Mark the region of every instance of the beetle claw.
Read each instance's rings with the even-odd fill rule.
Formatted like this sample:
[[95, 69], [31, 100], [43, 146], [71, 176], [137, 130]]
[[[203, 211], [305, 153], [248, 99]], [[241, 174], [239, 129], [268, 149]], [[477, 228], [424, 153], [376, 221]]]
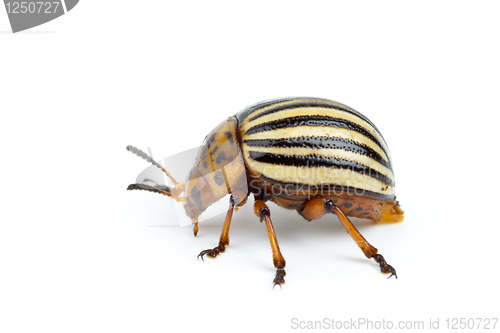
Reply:
[[281, 289], [282, 287], [281, 285], [285, 283], [284, 277], [286, 274], [285, 270], [282, 268], [278, 268], [276, 272], [276, 275], [274, 280], [272, 281], [274, 282], [273, 289], [277, 285], [279, 285]]
[[382, 272], [387, 273], [391, 273], [388, 278], [388, 279], [392, 277], [392, 275], [393, 277], [394, 275], [397, 280], [397, 276], [396, 271], [391, 265], [387, 265], [387, 267], [384, 267], [384, 269], [381, 268]]
[[225, 248], [226, 247], [222, 248], [221, 245], [218, 246], [212, 249], [209, 249], [201, 251], [197, 257], [199, 260], [200, 256], [203, 261], [204, 261], [204, 258], [202, 258], [206, 255], [211, 258], [216, 258], [220, 253], [224, 252]]

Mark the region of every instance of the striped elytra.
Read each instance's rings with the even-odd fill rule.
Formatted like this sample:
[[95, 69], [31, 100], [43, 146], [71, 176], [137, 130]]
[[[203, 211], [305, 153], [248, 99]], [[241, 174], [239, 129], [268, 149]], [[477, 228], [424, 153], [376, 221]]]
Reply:
[[[288, 208], [299, 209], [303, 201], [319, 195], [333, 195], [348, 202], [364, 199], [370, 201], [394, 201], [394, 176], [389, 149], [382, 135], [375, 125], [366, 117], [350, 107], [330, 100], [314, 98], [285, 98], [260, 103], [247, 108], [236, 115], [238, 119], [242, 153], [249, 173], [260, 187], [270, 188], [270, 199]], [[378, 219], [379, 210], [375, 206], [375, 212], [371, 209], [366, 210], [356, 205], [348, 215]]]
[[312, 221], [330, 213], [336, 214], [346, 230], [367, 257], [376, 261], [382, 272], [396, 276], [396, 271], [361, 234], [350, 221], [348, 216], [367, 218], [379, 222], [403, 222], [404, 215], [395, 196], [395, 183], [391, 157], [388, 146], [379, 130], [367, 117], [346, 105], [325, 99], [302, 97], [295, 97], [266, 101], [251, 106], [222, 122], [206, 136], [198, 152], [195, 163], [185, 183], [179, 183], [162, 167], [143, 152], [131, 146], [126, 148], [144, 158], [161, 169], [175, 183], [173, 187], [130, 184], [129, 190], [144, 190], [165, 195], [184, 203], [186, 214], [193, 221], [195, 237], [198, 232], [198, 218], [209, 206], [230, 194], [229, 205], [218, 246], [202, 251], [198, 257], [208, 256], [215, 257], [224, 251], [229, 243], [229, 231], [234, 209], [247, 203], [247, 199], [252, 193], [255, 199], [254, 211], [261, 222], [265, 221], [272, 248], [274, 265], [276, 269], [275, 285], [284, 283], [285, 261], [279, 248], [269, 209], [265, 202], [271, 201], [282, 207], [296, 211], [307, 220]]

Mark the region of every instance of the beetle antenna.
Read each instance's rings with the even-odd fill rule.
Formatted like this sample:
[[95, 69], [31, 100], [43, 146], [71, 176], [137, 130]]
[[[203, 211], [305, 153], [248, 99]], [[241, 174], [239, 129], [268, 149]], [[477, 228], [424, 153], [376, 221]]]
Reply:
[[152, 158], [147, 154], [141, 150], [137, 148], [130, 145], [125, 148], [129, 151], [146, 160], [146, 161], [151, 163], [163, 171], [172, 181], [175, 185], [176, 187], [183, 188], [183, 184], [178, 183], [168, 171]]
[[159, 187], [152, 186], [145, 184], [140, 183], [136, 183], [134, 184], [130, 184], [127, 188], [127, 190], [143, 190], [151, 192], [165, 195], [174, 199], [179, 202], [181, 202], [185, 201], [185, 197], [178, 197], [172, 194], [170, 188], [166, 186], [157, 186]]
[[144, 184], [138, 183], [134, 183], [136, 184], [130, 184], [127, 188], [127, 190], [143, 190], [147, 191], [161, 194], [169, 196], [171, 195], [169, 187], [160, 188]]

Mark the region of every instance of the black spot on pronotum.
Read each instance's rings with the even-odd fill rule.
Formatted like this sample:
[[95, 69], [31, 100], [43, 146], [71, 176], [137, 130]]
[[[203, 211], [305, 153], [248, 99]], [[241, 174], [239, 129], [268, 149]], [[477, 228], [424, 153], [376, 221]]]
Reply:
[[363, 211], [363, 208], [359, 207], [358, 207], [354, 210], [359, 211]]
[[216, 147], [212, 150], [212, 154], [215, 154], [218, 149], [218, 146], [214, 146]]
[[227, 159], [224, 153], [222, 152], [221, 152], [216, 159], [216, 162], [219, 164], [223, 163], [221, 162]]
[[208, 139], [206, 143], [203, 147], [201, 153], [202, 158], [205, 158], [206, 156], [206, 152], [207, 152], [210, 145], [213, 140], [215, 139], [216, 133], [213, 133]]
[[212, 134], [208, 140], [207, 139], [207, 144], [210, 144], [215, 139], [216, 133]]
[[235, 143], [234, 142], [233, 137], [231, 133], [232, 132], [225, 132], [226, 137], [227, 137], [231, 144]]
[[352, 205], [352, 203], [347, 202], [345, 204], [344, 202], [344, 206], [347, 208], [350, 208]]
[[198, 187], [194, 187], [191, 192], [191, 199], [196, 206], [202, 207], [202, 201], [201, 203], [200, 193]]
[[219, 170], [215, 173], [214, 178], [214, 182], [215, 180], [216, 184], [220, 186], [224, 184], [224, 179], [221, 171]]

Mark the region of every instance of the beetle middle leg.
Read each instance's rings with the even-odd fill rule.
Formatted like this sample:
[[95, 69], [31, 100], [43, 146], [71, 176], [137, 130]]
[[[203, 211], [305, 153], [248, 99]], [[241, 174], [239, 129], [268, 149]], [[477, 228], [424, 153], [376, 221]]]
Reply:
[[331, 199], [324, 199], [324, 206], [326, 210], [331, 213], [335, 213], [337, 215], [344, 227], [352, 238], [368, 259], [373, 258], [379, 265], [382, 273], [392, 273], [388, 278], [392, 277], [393, 275], [397, 278], [396, 270], [390, 265], [386, 262], [384, 257], [380, 254], [378, 254], [378, 250], [369, 243], [361, 234], [344, 213], [335, 205]]
[[[203, 256], [206, 255], [212, 258], [214, 258], [221, 253], [225, 252], [225, 248], [229, 245], [229, 233], [230, 225], [235, 205], [235, 199], [232, 194], [230, 199], [230, 203], [225, 219], [223, 226], [222, 232], [220, 237], [218, 246], [214, 247], [213, 249], [209, 249], [201, 251], [197, 258], [201, 258], [204, 262]], [[197, 229], [197, 221], [195, 226]]]
[[284, 277], [286, 273], [284, 269], [286, 264], [285, 260], [280, 250], [278, 243], [273, 225], [270, 216], [270, 211], [266, 204], [261, 200], [255, 200], [254, 210], [255, 214], [259, 217], [261, 222], [265, 220], [268, 233], [271, 245], [273, 256], [273, 263], [277, 270], [276, 275], [274, 279], [274, 286], [279, 285], [285, 283]]

